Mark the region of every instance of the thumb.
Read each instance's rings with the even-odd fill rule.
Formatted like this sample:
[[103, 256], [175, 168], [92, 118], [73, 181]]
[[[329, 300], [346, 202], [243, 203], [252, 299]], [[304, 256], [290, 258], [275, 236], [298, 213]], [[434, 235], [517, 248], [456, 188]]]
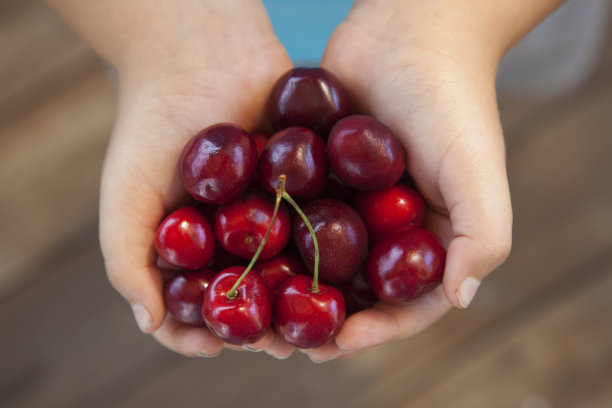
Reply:
[[164, 206], [151, 185], [141, 179], [127, 168], [124, 161], [117, 160], [111, 148], [106, 160], [101, 184], [99, 229], [100, 233], [100, 242], [109, 281], [112, 285], [130, 305], [139, 328], [146, 333], [150, 333], [158, 329], [164, 321], [166, 311], [163, 299], [163, 291], [164, 279], [161, 271], [157, 266], [157, 256], [153, 245], [157, 225], [164, 215]]
[[456, 307], [465, 308], [470, 304], [484, 278], [505, 261], [510, 252], [512, 237], [512, 213], [509, 189], [505, 164], [505, 149], [502, 132], [497, 113], [495, 100], [490, 100], [489, 103], [473, 104], [474, 114], [467, 117], [476, 118], [451, 125], [455, 129], [461, 129], [461, 134], [445, 153], [439, 168], [438, 182], [441, 194], [449, 213], [451, 228], [443, 285], [446, 296], [451, 304]]

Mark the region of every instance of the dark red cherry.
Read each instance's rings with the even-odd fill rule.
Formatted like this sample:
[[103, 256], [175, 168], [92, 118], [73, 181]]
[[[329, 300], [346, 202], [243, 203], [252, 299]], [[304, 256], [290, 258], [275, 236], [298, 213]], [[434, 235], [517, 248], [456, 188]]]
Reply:
[[204, 321], [202, 317], [202, 307], [205, 292], [210, 282], [217, 272], [209, 268], [195, 271], [180, 271], [166, 281], [164, 289], [164, 298], [166, 307], [173, 317], [177, 320], [188, 325], [199, 326], [204, 326]]
[[255, 343], [263, 337], [271, 322], [271, 298], [267, 288], [257, 273], [251, 270], [237, 288], [237, 297], [228, 300], [227, 294], [239, 278], [246, 268], [242, 267], [231, 267], [222, 271], [211, 281], [205, 294], [202, 310], [202, 315], [207, 327], [219, 338], [227, 343], [239, 345]]
[[[303, 206], [302, 210], [312, 225], [318, 242], [320, 253], [319, 278], [325, 282], [333, 284], [345, 282], [351, 278], [360, 268], [367, 256], [368, 246], [368, 239], [365, 226], [356, 211], [346, 204], [337, 200], [329, 199], [320, 199], [308, 203]], [[313, 273], [315, 252], [312, 238], [302, 218], [295, 214], [292, 220], [292, 236], [306, 265], [311, 273]]]
[[375, 304], [378, 299], [370, 287], [367, 281], [367, 264], [364, 264], [358, 273], [353, 276], [350, 280], [340, 285], [339, 289], [343, 293], [346, 305], [347, 313], [352, 314], [369, 308]]
[[169, 264], [184, 269], [199, 269], [205, 267], [214, 255], [216, 243], [213, 230], [207, 217], [199, 210], [193, 207], [182, 207], [169, 214], [160, 224], [157, 229], [154, 244], [156, 250], [160, 257]]
[[282, 174], [286, 175], [286, 190], [295, 200], [309, 200], [318, 196], [325, 187], [328, 173], [328, 167], [325, 150], [325, 145], [322, 139], [312, 131], [303, 127], [290, 127], [274, 134], [262, 151], [258, 166], [258, 176], [261, 186], [270, 193], [274, 193], [278, 177]]
[[333, 125], [342, 118], [350, 114], [350, 102], [347, 94], [339, 80], [330, 72], [322, 68], [311, 68], [299, 67], [289, 71], [279, 78], [272, 89], [267, 108], [269, 119], [273, 127], [277, 130], [292, 126], [303, 126], [313, 130], [325, 139]]
[[218, 243], [217, 244], [215, 254], [209, 263], [208, 263], [207, 267], [218, 271], [228, 268], [232, 266], [247, 266], [249, 261], [244, 258], [234, 255], [228, 252]]
[[345, 303], [341, 292], [332, 286], [319, 283], [319, 293], [312, 293], [312, 278], [304, 275], [297, 275], [285, 281], [279, 289], [275, 298], [273, 308], [274, 317], [273, 318], [277, 332], [288, 342], [299, 348], [313, 348], [321, 346], [329, 342], [339, 333], [345, 318]]
[[347, 184], [356, 189], [365, 190], [384, 189], [392, 186], [400, 179], [406, 168], [405, 153], [401, 144], [389, 128], [370, 116], [360, 115], [353, 115], [345, 118], [336, 123], [329, 136], [327, 144], [327, 149], [330, 165], [334, 172]]
[[196, 199], [205, 203], [218, 204], [227, 203], [246, 189], [254, 176], [256, 171], [257, 163], [257, 149], [253, 140], [244, 130], [237, 126], [229, 124], [218, 124], [209, 127], [197, 133], [186, 145], [181, 156], [179, 168], [182, 182], [186, 190]]
[[[222, 247], [230, 253], [246, 259], [251, 259], [261, 243], [269, 227], [274, 210], [275, 200], [261, 192], [253, 191], [248, 191], [230, 203], [220, 206], [216, 213], [214, 227], [217, 238]], [[269, 259], [279, 253], [286, 245], [290, 238], [290, 217], [287, 209], [282, 203], [278, 211], [277, 216], [265, 245], [259, 256], [261, 260]]]
[[257, 272], [269, 289], [271, 294], [275, 294], [278, 288], [284, 281], [293, 276], [300, 274], [306, 275], [308, 272], [300, 257], [289, 252], [284, 252], [271, 259], [257, 263], [253, 266], [253, 270]]
[[271, 135], [265, 132], [257, 132], [250, 135], [254, 142], [257, 148], [258, 158], [261, 154], [261, 150], [262, 151], [267, 141], [270, 139]]
[[355, 196], [353, 202], [353, 206], [357, 211], [366, 225], [371, 246], [373, 244], [394, 230], [409, 226], [422, 226], [425, 212], [425, 203], [421, 195], [414, 189], [402, 183], [398, 183], [388, 189], [369, 191], [359, 191]]
[[446, 252], [439, 239], [431, 232], [421, 227], [412, 227], [393, 232], [371, 248], [368, 258], [368, 281], [373, 291], [379, 299], [391, 304], [401, 304], [413, 300], [435, 288], [442, 281], [445, 264]]
[[355, 194], [355, 190], [347, 185], [332, 171], [330, 171], [328, 177], [325, 189], [323, 191], [320, 196], [320, 198], [330, 198], [345, 202], [346, 203], [350, 203]]

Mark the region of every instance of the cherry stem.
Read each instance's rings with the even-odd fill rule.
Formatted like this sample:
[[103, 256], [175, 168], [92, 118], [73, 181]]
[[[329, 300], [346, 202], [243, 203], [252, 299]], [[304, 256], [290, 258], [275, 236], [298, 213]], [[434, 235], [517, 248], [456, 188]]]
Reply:
[[315, 251], [314, 267], [313, 276], [313, 282], [311, 291], [316, 294], [319, 293], [318, 279], [319, 259], [320, 258], [319, 251], [319, 247], [317, 239], [313, 228], [307, 217], [298, 205], [288, 193], [284, 190], [282, 197], [291, 204], [291, 205], [296, 211], [300, 216], [304, 222], [310, 233], [312, 238]]
[[227, 292], [226, 296], [230, 301], [236, 298], [238, 294], [237, 289], [241, 282], [248, 274], [256, 262], [266, 243], [270, 234], [276, 219], [279, 207], [285, 191], [286, 176], [284, 174], [279, 176], [276, 186], [276, 194], [274, 210], [269, 226], [259, 246], [250, 262], [243, 273], [235, 283], [231, 289]]

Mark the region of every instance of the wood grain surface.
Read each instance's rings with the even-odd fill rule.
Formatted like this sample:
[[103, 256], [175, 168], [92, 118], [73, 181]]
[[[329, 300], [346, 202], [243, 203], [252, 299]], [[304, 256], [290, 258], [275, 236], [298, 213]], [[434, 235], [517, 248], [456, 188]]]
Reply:
[[97, 205], [100, 171], [115, 112], [115, 89], [101, 60], [51, 11], [37, 0], [0, 0], [0, 407], [159, 407], [163, 406], [250, 407], [599, 407], [612, 407], [612, 128], [612, 35], [608, 40], [597, 70], [580, 89], [552, 100], [529, 101], [500, 97], [500, 112], [507, 139], [509, 175], [515, 216], [513, 251], [508, 261], [485, 281], [472, 306], [466, 311], [454, 310], [421, 334], [350, 358], [317, 365], [299, 353], [281, 362], [259, 353], [225, 351], [214, 359], [190, 359], [172, 353], [138, 331], [127, 305], [107, 282], [97, 240]]

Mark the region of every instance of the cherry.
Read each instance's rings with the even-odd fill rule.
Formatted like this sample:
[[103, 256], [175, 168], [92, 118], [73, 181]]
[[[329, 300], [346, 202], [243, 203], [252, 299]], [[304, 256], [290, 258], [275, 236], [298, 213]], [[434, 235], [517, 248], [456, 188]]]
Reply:
[[188, 142], [183, 151], [180, 161], [180, 171], [181, 179], [186, 190], [196, 199], [205, 203], [220, 204], [227, 203], [247, 188], [255, 173], [257, 165], [257, 149], [254, 141], [244, 130], [237, 126], [229, 124], [218, 124], [209, 127], [199, 132]]
[[340, 291], [343, 293], [346, 305], [346, 309], [347, 313], [352, 314], [371, 307], [375, 304], [378, 299], [367, 282], [367, 264], [364, 264], [358, 273], [353, 276], [350, 280], [344, 283], [339, 286]]
[[[230, 203], [220, 206], [216, 213], [214, 225], [216, 235], [218, 240], [225, 250], [234, 255], [248, 259], [251, 259], [262, 242], [271, 221], [275, 205], [274, 199], [256, 191], [248, 191]], [[286, 206], [281, 206], [276, 217], [266, 243], [260, 255], [261, 260], [269, 259], [279, 253], [286, 245], [290, 238], [290, 217]]]
[[356, 193], [353, 202], [353, 206], [357, 211], [366, 225], [371, 244], [379, 240], [394, 230], [409, 226], [422, 226], [425, 212], [425, 203], [421, 195], [414, 189], [402, 183], [398, 183], [387, 189], [371, 191], [360, 191]]
[[262, 151], [258, 166], [258, 177], [261, 185], [266, 191], [274, 192], [278, 177], [282, 174], [286, 174], [286, 191], [297, 200], [309, 200], [318, 196], [325, 187], [328, 173], [328, 167], [325, 150], [325, 145], [322, 139], [312, 131], [303, 127], [290, 127], [274, 134]]
[[401, 304], [414, 299], [435, 288], [442, 280], [444, 271], [446, 252], [438, 238], [431, 232], [421, 227], [412, 227], [395, 231], [372, 247], [367, 262], [369, 284], [378, 298], [386, 302], [394, 304]]
[[196, 326], [204, 326], [204, 321], [202, 317], [202, 309], [204, 294], [210, 282], [217, 273], [211, 269], [202, 269], [195, 271], [180, 271], [167, 280], [164, 287], [164, 296], [165, 304], [168, 310], [175, 319], [186, 324]]
[[355, 190], [347, 185], [332, 171], [330, 171], [326, 185], [325, 189], [323, 191], [320, 196], [320, 198], [330, 198], [345, 202], [346, 203], [350, 203], [355, 194]]
[[271, 294], [275, 294], [278, 288], [284, 281], [293, 276], [300, 274], [307, 274], [308, 272], [300, 257], [289, 252], [284, 252], [266, 261], [257, 262], [252, 269], [258, 273], [270, 291]]
[[[321, 250], [320, 276], [323, 281], [334, 284], [347, 281], [357, 272], [367, 257], [368, 243], [366, 228], [356, 211], [346, 204], [337, 200], [329, 199], [319, 199], [308, 203], [303, 208], [303, 212], [312, 225]], [[314, 244], [304, 220], [300, 217], [294, 216], [292, 223], [292, 232], [293, 238], [306, 265], [312, 273], [314, 269]]]
[[[220, 272], [210, 283], [205, 293], [202, 309], [202, 315], [207, 327], [219, 338], [227, 343], [239, 345], [254, 343], [262, 338], [271, 323], [271, 301], [269, 291], [257, 273], [251, 271], [243, 276], [243, 272], [248, 268], [238, 266], [228, 268]], [[240, 284], [234, 289], [235, 283], [242, 277]], [[230, 294], [233, 289], [234, 295]]]
[[360, 115], [352, 115], [341, 120], [334, 125], [327, 142], [327, 149], [330, 165], [335, 173], [347, 184], [354, 188], [362, 190], [370, 190], [388, 188], [395, 184], [401, 177], [406, 167], [404, 150], [389, 128], [370, 116]]
[[262, 251], [273, 228], [280, 206], [282, 196], [285, 192], [285, 175], [279, 177], [276, 190], [276, 198], [273, 213], [264, 237], [247, 267], [236, 266], [225, 269], [212, 280], [205, 294], [202, 309], [202, 314], [206, 325], [217, 337], [231, 344], [243, 344], [254, 343], [263, 337], [271, 322], [271, 297], [268, 289], [259, 275], [251, 270]]
[[261, 155], [261, 151], [262, 151], [267, 141], [270, 139], [271, 135], [265, 132], [257, 132], [250, 135], [256, 145], [258, 157]]
[[156, 250], [160, 257], [169, 264], [184, 269], [199, 269], [205, 267], [214, 255], [215, 249], [215, 239], [213, 230], [206, 216], [200, 211], [193, 207], [182, 207], [169, 214], [160, 224], [157, 229], [154, 244]]
[[248, 264], [248, 260], [230, 253], [225, 250], [218, 242], [217, 245], [214, 257], [211, 260], [207, 265], [207, 267], [218, 271], [225, 269], [231, 266], [245, 266]]
[[272, 89], [267, 108], [268, 116], [273, 127], [277, 130], [292, 126], [304, 126], [312, 130], [325, 139], [333, 125], [340, 119], [350, 114], [350, 102], [347, 94], [339, 80], [330, 72], [322, 68], [312, 68], [298, 67], [290, 70], [280, 77]]
[[332, 286], [321, 283], [318, 286], [318, 292], [312, 292], [312, 278], [304, 275], [298, 275], [286, 280], [278, 290], [273, 306], [273, 318], [277, 332], [288, 342], [300, 348], [316, 348], [329, 342], [339, 333], [345, 318], [345, 302], [341, 292]]

